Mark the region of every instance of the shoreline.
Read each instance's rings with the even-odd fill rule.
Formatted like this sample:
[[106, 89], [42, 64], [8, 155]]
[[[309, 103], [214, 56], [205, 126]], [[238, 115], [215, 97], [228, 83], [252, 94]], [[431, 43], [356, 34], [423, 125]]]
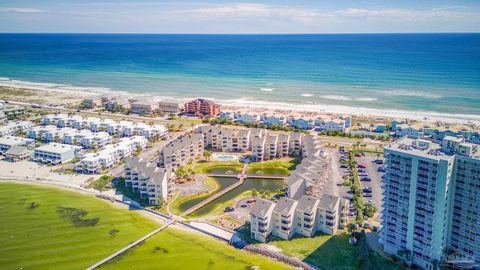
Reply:
[[[291, 114], [304, 115], [315, 117], [337, 115], [345, 115], [369, 118], [402, 119], [407, 119], [426, 122], [438, 122], [480, 125], [480, 115], [464, 114], [452, 114], [429, 111], [411, 111], [396, 109], [391, 110], [374, 108], [327, 104], [297, 104], [281, 102], [254, 100], [251, 98], [228, 99], [222, 100], [215, 98], [206, 98], [215, 102], [223, 106], [225, 110], [233, 111], [237, 111], [261, 114], [264, 113], [271, 115], [282, 115], [286, 116]], [[131, 92], [115, 90], [104, 87], [80, 87], [67, 84], [43, 83], [37, 83], [17, 80], [13, 80], [4, 77], [0, 77], [0, 87], [8, 88], [18, 90], [27, 90], [35, 92], [38, 98], [44, 97], [44, 93], [55, 94], [52, 103], [60, 101], [65, 102], [65, 96], [72, 100], [72, 93], [77, 99], [88, 98], [98, 98], [106, 96], [126, 99], [131, 98], [147, 99], [158, 101], [165, 99], [183, 102], [196, 98], [200, 98], [202, 96], [182, 98], [158, 95], [142, 92]]]

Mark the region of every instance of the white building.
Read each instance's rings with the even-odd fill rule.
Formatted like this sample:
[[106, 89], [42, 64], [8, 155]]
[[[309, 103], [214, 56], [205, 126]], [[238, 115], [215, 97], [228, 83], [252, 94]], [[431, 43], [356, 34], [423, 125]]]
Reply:
[[272, 233], [273, 235], [282, 239], [289, 240], [294, 235], [295, 229], [295, 210], [297, 206], [298, 202], [292, 199], [286, 198], [280, 198], [276, 204], [273, 210], [273, 228]]
[[172, 197], [175, 191], [171, 168], [159, 168], [154, 164], [140, 158], [127, 158], [125, 164], [125, 182], [126, 186], [131, 188], [133, 192], [140, 194], [141, 198], [147, 199], [150, 205], [156, 205]]
[[435, 264], [441, 261], [444, 248], [448, 247], [452, 248], [461, 255], [464, 262], [473, 261], [480, 264], [480, 218], [479, 214], [480, 196], [480, 154], [478, 145], [466, 143], [461, 139], [446, 137], [441, 145], [427, 140], [404, 137], [385, 148], [385, 153], [387, 168], [383, 185], [384, 189], [383, 200], [381, 240], [384, 246], [384, 251], [399, 258], [409, 264], [413, 264], [423, 269], [433, 269]]
[[333, 119], [331, 120], [325, 120], [321, 121], [318, 125], [320, 130], [335, 131], [345, 131], [346, 125], [346, 124], [345, 120], [337, 119]]
[[81, 161], [75, 165], [75, 169], [77, 173], [92, 174], [97, 174], [101, 173], [104, 168], [109, 168], [113, 167], [116, 163], [116, 149], [112, 148], [106, 148], [96, 153], [88, 153], [81, 157]]
[[81, 143], [81, 139], [92, 135], [92, 132], [89, 130], [78, 130], [74, 129], [73, 131], [70, 131], [64, 134], [63, 139], [64, 139], [63, 143], [67, 144], [76, 145], [80, 145]]
[[17, 124], [13, 122], [8, 122], [6, 125], [2, 126], [0, 126], [0, 136], [3, 136], [14, 135], [18, 129]]
[[68, 134], [75, 131], [75, 129], [70, 128], [66, 127], [68, 128], [51, 128], [44, 130], [42, 137], [41, 136], [42, 141], [47, 142], [63, 142], [65, 134]]
[[0, 154], [4, 154], [13, 146], [29, 146], [33, 144], [34, 140], [26, 138], [11, 136], [3, 136], [5, 137], [0, 137]]
[[48, 125], [46, 126], [36, 126], [30, 129], [27, 133], [27, 137], [33, 139], [45, 141], [46, 140], [45, 135], [47, 133], [52, 133], [52, 134], [58, 131], [60, 129], [53, 125]]
[[268, 237], [271, 233], [273, 229], [273, 222], [271, 222], [273, 211], [275, 207], [275, 203], [271, 201], [266, 200], [257, 198], [255, 205], [250, 212], [250, 224], [251, 238], [256, 240], [260, 242], [266, 242]]
[[221, 113], [220, 111], [219, 118], [230, 120], [234, 120], [235, 118], [235, 114], [234, 112], [226, 111], [222, 111]]
[[44, 125], [54, 125], [56, 126], [59, 122], [64, 123], [68, 117], [68, 115], [64, 114], [51, 114], [44, 116], [41, 120], [41, 124]]
[[281, 198], [277, 203], [257, 198], [257, 202], [250, 212], [251, 237], [261, 242], [266, 242], [270, 234], [283, 239], [290, 239], [296, 233], [308, 237], [312, 237], [318, 232], [331, 235], [335, 235], [338, 230], [346, 227], [348, 223], [348, 213], [349, 205], [348, 201], [332, 195], [322, 194], [319, 199], [304, 195], [297, 200], [286, 198]]
[[190, 161], [196, 160], [202, 156], [204, 149], [204, 145], [203, 138], [201, 134], [191, 134], [180, 137], [166, 145], [160, 150], [159, 161], [159, 166], [164, 168], [168, 167], [174, 170], [180, 166], [186, 165]]
[[261, 117], [260, 115], [256, 114], [248, 114], [238, 113], [236, 114], [235, 115], [235, 119], [237, 122], [244, 123], [257, 123], [260, 121]]
[[80, 145], [85, 148], [99, 148], [111, 143], [112, 139], [112, 137], [106, 132], [98, 132], [96, 133], [92, 133], [91, 135], [80, 138]]
[[33, 160], [41, 163], [57, 165], [63, 163], [67, 162], [75, 158], [78, 154], [81, 148], [76, 146], [69, 145], [57, 143], [49, 143], [49, 144], [38, 147], [34, 149]]

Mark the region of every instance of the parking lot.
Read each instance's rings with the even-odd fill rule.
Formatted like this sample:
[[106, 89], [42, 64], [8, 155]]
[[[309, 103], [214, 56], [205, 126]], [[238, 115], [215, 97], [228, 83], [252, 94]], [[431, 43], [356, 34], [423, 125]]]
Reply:
[[[360, 181], [362, 187], [371, 187], [372, 191], [372, 197], [365, 198], [366, 202], [369, 202], [369, 200], [373, 200], [374, 205], [381, 211], [382, 197], [381, 176], [385, 173], [381, 172], [378, 172], [378, 168], [384, 165], [377, 164], [373, 161], [377, 160], [377, 155], [373, 154], [368, 154], [368, 152], [365, 156], [355, 157], [357, 164], [365, 165], [365, 170], [371, 180], [372, 181]], [[380, 159], [383, 160], [383, 156], [380, 156]]]

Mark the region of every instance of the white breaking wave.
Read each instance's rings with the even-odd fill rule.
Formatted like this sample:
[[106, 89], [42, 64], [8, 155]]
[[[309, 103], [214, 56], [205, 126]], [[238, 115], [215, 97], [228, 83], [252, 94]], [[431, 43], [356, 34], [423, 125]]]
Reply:
[[301, 95], [301, 96], [306, 97], [311, 97], [315, 95], [308, 93], [304, 93], [302, 94]]
[[376, 98], [367, 97], [365, 98], [355, 98], [355, 100], [360, 101], [378, 101], [378, 99]]
[[426, 98], [437, 99], [442, 98], [442, 96], [437, 94], [423, 92], [417, 91], [397, 90], [392, 90], [390, 91], [383, 91], [382, 93], [386, 95], [393, 96], [398, 96], [417, 97]]
[[100, 93], [112, 92], [111, 88], [103, 87], [82, 87], [74, 86], [67, 84], [45, 83], [40, 83], [32, 82], [17, 80], [10, 80], [12, 79], [2, 77], [0, 80], [0, 86], [16, 88], [21, 88], [34, 90], [45, 91], [70, 92], [75, 92], [79, 91], [83, 92]]
[[352, 99], [349, 97], [344, 96], [340, 95], [324, 95], [326, 96], [322, 96], [322, 98], [331, 100], [344, 101], [348, 101]]
[[273, 92], [274, 90], [274, 88], [260, 88], [261, 91], [268, 92]]

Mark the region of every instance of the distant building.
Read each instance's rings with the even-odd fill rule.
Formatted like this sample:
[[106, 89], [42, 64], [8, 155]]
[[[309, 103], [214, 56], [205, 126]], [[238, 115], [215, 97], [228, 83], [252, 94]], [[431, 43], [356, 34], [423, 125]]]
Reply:
[[0, 154], [5, 154], [11, 147], [16, 146], [31, 146], [34, 142], [34, 140], [26, 138], [11, 136], [6, 136], [4, 137], [0, 137]]
[[135, 101], [130, 104], [131, 110], [132, 113], [135, 114], [147, 115], [151, 113], [155, 110], [158, 109], [158, 102], [148, 101], [144, 100], [146, 101]]
[[287, 121], [288, 120], [284, 117], [270, 116], [264, 116], [262, 120], [263, 123], [269, 126], [274, 125], [278, 125], [282, 126], [286, 125]]
[[386, 131], [387, 129], [386, 125], [384, 124], [378, 124], [376, 125], [375, 126], [375, 132], [380, 133], [382, 133]]
[[95, 103], [93, 99], [92, 99], [87, 98], [82, 101], [82, 108], [87, 109], [93, 109], [95, 107]]
[[195, 99], [185, 104], [185, 111], [187, 114], [199, 116], [205, 116], [216, 117], [219, 115], [220, 111], [220, 105], [215, 103], [215, 102], [204, 99]]
[[75, 158], [78, 154], [81, 148], [81, 147], [63, 144], [57, 143], [49, 143], [49, 144], [38, 147], [34, 149], [33, 160], [41, 163], [57, 165], [67, 162]]
[[182, 104], [178, 102], [175, 101], [163, 100], [158, 103], [158, 109], [163, 112], [168, 113], [172, 113], [177, 114], [181, 112], [181, 108]]
[[235, 113], [233, 112], [226, 111], [228, 112], [223, 111], [221, 113], [220, 111], [219, 118], [223, 119], [232, 120], [236, 119], [235, 118]]
[[333, 119], [331, 120], [323, 120], [318, 122], [318, 124], [319, 130], [332, 131], [345, 131], [346, 126], [346, 122], [345, 120], [337, 119]]
[[11, 162], [15, 162], [28, 159], [32, 156], [32, 150], [27, 147], [18, 145], [15, 145], [6, 151], [4, 155], [6, 156], [7, 160], [10, 160]]
[[235, 119], [236, 121], [244, 124], [251, 123], [258, 123], [260, 120], [260, 115], [255, 114], [241, 113], [237, 113], [239, 114], [235, 114]]
[[314, 121], [301, 118], [297, 119], [291, 119], [290, 124], [293, 128], [303, 130], [308, 130], [312, 129], [314, 125]]

